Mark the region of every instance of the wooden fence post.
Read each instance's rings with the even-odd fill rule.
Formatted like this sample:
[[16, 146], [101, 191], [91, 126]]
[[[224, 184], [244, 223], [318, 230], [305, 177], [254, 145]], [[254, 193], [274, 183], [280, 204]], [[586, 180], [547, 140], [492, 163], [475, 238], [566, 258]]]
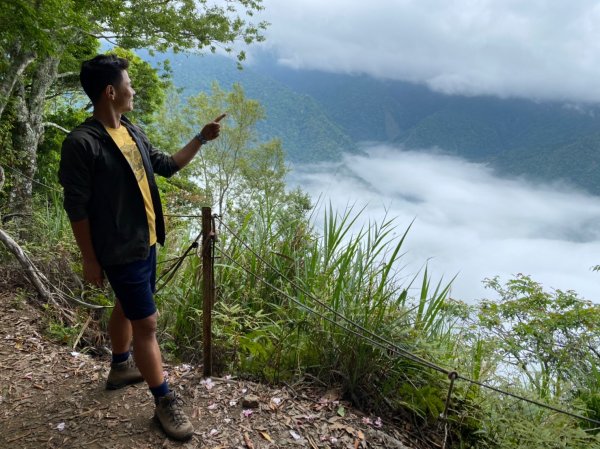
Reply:
[[212, 215], [210, 207], [202, 207], [202, 274], [203, 296], [203, 359], [204, 367], [203, 371], [204, 377], [210, 377], [212, 374], [212, 307], [214, 303], [214, 287], [212, 247], [215, 233], [212, 227]]

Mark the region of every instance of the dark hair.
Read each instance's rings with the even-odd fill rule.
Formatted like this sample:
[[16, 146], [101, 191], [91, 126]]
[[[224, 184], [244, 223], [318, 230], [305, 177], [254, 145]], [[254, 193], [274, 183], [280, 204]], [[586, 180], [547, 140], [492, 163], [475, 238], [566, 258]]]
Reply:
[[85, 92], [94, 105], [98, 101], [104, 89], [109, 85], [117, 85], [122, 79], [122, 71], [128, 69], [129, 65], [129, 61], [112, 54], [106, 55], [102, 54], [82, 63], [80, 74], [80, 82]]

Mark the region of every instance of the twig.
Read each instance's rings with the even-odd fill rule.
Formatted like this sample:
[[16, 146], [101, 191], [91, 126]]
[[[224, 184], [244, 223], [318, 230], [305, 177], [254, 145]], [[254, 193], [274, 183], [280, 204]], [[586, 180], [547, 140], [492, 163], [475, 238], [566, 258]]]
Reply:
[[243, 432], [245, 433], [243, 434], [245, 443], [248, 448], [249, 449], [254, 449], [254, 445], [250, 439], [247, 432]]
[[78, 344], [83, 334], [87, 328], [92, 319], [92, 315], [90, 314], [87, 319], [80, 332], [74, 342], [72, 349], [74, 350]]
[[29, 435], [34, 431], [32, 430], [31, 430], [26, 433], [21, 435], [19, 435], [10, 439], [6, 440], [7, 443], [10, 443], [25, 437]]

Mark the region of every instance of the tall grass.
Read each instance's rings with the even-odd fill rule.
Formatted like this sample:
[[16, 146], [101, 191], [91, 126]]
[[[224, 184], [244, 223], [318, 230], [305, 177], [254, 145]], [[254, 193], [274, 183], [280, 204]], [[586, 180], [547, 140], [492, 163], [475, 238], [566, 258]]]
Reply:
[[[405, 372], [418, 370], [414, 363], [398, 357], [392, 352], [376, 348], [356, 334], [363, 334], [372, 340], [374, 335], [410, 351], [427, 356], [426, 342], [444, 340], [450, 331], [443, 306], [449, 287], [438, 282], [433, 289], [427, 269], [421, 276], [420, 286], [415, 286], [417, 277], [403, 275], [401, 268], [403, 247], [409, 229], [399, 233], [393, 219], [358, 227], [362, 211], [354, 212], [351, 208], [340, 214], [329, 208], [322, 213], [322, 236], [306, 225], [305, 219], [290, 216], [284, 209], [267, 205], [238, 218], [234, 236], [223, 232], [219, 246], [223, 253], [217, 265], [216, 333], [226, 338], [228, 348], [220, 353], [234, 355], [228, 367], [274, 381], [310, 374], [326, 383], [340, 384], [349, 397], [360, 403], [377, 406], [374, 394], [390, 379], [406, 377]], [[178, 346], [182, 344], [181, 335], [198, 331], [198, 326], [186, 321], [201, 317], [201, 304], [189, 297], [190, 287], [198, 267], [188, 263], [179, 278], [180, 299], [162, 303], [168, 319], [178, 328], [168, 331], [177, 335]], [[190, 349], [194, 337], [187, 335], [185, 346]], [[410, 290], [419, 290], [417, 299], [411, 297]], [[221, 332], [221, 325], [230, 333]]]

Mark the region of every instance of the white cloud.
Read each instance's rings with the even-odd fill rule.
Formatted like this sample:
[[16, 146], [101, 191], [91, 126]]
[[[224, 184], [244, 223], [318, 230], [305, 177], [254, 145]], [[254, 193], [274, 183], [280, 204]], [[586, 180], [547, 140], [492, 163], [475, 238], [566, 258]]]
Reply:
[[600, 2], [589, 0], [559, 1], [553, 0], [458, 0], [451, 2], [440, 0], [371, 0], [367, 2], [355, 0], [300, 0], [289, 2], [278, 0], [265, 0], [262, 17], [270, 22], [265, 46], [275, 52], [281, 63], [296, 67], [348, 73], [364, 73], [374, 76], [423, 83], [441, 92], [473, 95], [486, 94], [575, 101], [600, 101]]
[[298, 184], [314, 198], [321, 196], [324, 204], [332, 203], [335, 209], [344, 210], [350, 201], [358, 208], [367, 205], [363, 220], [381, 220], [385, 214], [395, 218], [401, 232], [416, 218], [407, 238], [405, 261], [408, 265], [406, 275], [413, 275], [428, 261], [434, 275], [448, 280], [458, 273], [452, 292], [453, 297], [471, 301], [491, 295], [484, 290], [481, 280], [498, 274], [504, 281], [519, 273], [528, 274], [549, 289], [575, 290], [583, 297], [600, 303], [600, 274], [589, 269], [600, 262], [600, 199], [564, 187], [535, 185], [522, 181], [497, 178], [487, 167], [440, 154], [393, 150], [379, 146], [369, 149], [369, 157], [347, 155], [340, 165], [296, 166], [290, 178], [290, 184]]

